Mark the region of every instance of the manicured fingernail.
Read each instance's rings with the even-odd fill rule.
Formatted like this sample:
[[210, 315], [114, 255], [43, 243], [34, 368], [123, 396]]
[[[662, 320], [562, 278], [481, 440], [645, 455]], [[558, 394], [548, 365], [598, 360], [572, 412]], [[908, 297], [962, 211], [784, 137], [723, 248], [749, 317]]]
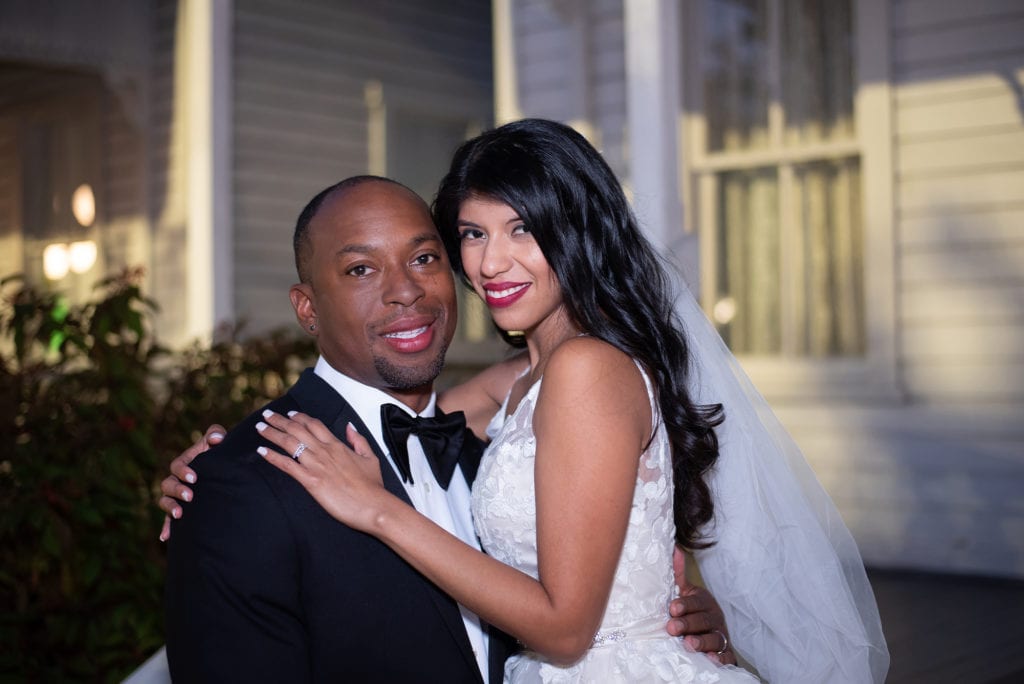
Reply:
[[182, 492], [182, 498], [187, 502], [191, 502], [192, 498], [192, 493], [189, 491], [186, 491]]
[[294, 410], [292, 410], [287, 412], [287, 414], [289, 418], [294, 417], [298, 412]]
[[223, 433], [219, 432], [214, 432], [210, 434], [210, 438], [213, 439], [217, 439], [219, 440], [224, 438], [224, 437]]
[[269, 409], [265, 409], [262, 413], [264, 417], [268, 418], [273, 417], [274, 413], [273, 411]]
[[359, 434], [358, 430], [357, 429], [352, 422], [347, 422], [347, 427], [357, 434]]
[[172, 512], [172, 517], [176, 519], [180, 518], [182, 514], [182, 512], [180, 508], [175, 508]]
[[268, 427], [266, 423], [259, 421], [255, 426], [258, 431], [261, 432], [265, 430]]
[[190, 472], [186, 474], [185, 478], [188, 483], [193, 484], [196, 482], [196, 478], [195, 474]]
[[258, 446], [256, 450], [261, 456], [266, 456], [268, 452], [267, 448], [262, 446]]
[[159, 536], [159, 541], [161, 542], [165, 542], [167, 538], [167, 536], [163, 531]]

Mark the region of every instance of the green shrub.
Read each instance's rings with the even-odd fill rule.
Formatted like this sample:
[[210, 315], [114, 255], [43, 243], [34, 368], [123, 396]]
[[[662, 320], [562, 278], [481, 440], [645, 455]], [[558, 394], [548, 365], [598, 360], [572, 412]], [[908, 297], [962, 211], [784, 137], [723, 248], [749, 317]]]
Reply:
[[152, 334], [151, 318], [156, 304], [141, 294], [138, 270], [103, 281], [94, 300], [80, 306], [68, 306], [60, 295], [25, 287], [13, 278], [3, 282], [5, 295], [0, 324], [0, 456], [0, 656], [0, 681], [119, 681], [163, 642], [162, 596], [165, 552], [157, 538], [162, 517], [155, 504], [167, 464], [212, 421], [230, 425], [289, 385], [316, 354], [312, 340], [279, 331], [255, 340], [242, 340], [239, 329], [222, 329], [217, 343], [176, 352], [161, 347]]

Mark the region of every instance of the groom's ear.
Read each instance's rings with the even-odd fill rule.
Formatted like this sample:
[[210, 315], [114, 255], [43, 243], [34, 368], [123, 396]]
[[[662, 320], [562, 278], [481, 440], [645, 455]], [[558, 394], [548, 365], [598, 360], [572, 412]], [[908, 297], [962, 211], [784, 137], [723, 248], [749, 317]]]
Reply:
[[317, 328], [316, 324], [317, 316], [312, 287], [307, 283], [298, 283], [291, 286], [289, 296], [299, 324], [306, 333], [312, 336], [317, 336]]

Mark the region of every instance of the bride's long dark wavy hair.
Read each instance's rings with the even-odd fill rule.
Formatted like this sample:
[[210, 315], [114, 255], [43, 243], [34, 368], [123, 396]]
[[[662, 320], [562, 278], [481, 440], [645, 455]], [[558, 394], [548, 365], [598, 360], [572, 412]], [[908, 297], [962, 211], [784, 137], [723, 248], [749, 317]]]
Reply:
[[686, 383], [689, 370], [689, 349], [682, 326], [674, 311], [669, 281], [657, 254], [640, 230], [619, 183], [601, 155], [575, 130], [554, 121], [527, 119], [500, 126], [461, 145], [431, 207], [454, 269], [463, 276], [457, 222], [461, 202], [474, 196], [498, 200], [514, 208], [529, 229], [558, 279], [567, 311], [581, 329], [639, 360], [653, 377], [658, 393], [658, 403], [672, 448], [675, 491], [674, 508], [677, 541], [686, 548], [701, 548], [710, 545], [700, 530], [713, 516], [712, 496], [703, 476], [718, 458], [718, 442], [714, 429], [725, 418], [720, 404], [696, 405], [690, 398]]

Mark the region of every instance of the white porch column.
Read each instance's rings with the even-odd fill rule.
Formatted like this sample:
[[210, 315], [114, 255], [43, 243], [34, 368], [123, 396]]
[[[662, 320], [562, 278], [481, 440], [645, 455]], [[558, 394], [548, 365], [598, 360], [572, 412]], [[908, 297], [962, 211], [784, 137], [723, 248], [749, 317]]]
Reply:
[[492, 23], [494, 90], [494, 124], [499, 125], [522, 118], [518, 100], [516, 62], [515, 56], [512, 0], [492, 0]]
[[179, 7], [186, 36], [188, 55], [185, 67], [187, 92], [176, 94], [187, 100], [186, 170], [187, 216], [187, 337], [208, 339], [217, 323], [233, 317], [232, 169], [231, 119], [232, 97], [231, 38], [232, 0], [182, 0]]
[[690, 283], [696, 284], [697, 251], [695, 238], [684, 234], [678, 163], [679, 145], [677, 124], [681, 109], [680, 15], [677, 0], [624, 0], [629, 169], [634, 208], [643, 228], [654, 243], [672, 253]]

